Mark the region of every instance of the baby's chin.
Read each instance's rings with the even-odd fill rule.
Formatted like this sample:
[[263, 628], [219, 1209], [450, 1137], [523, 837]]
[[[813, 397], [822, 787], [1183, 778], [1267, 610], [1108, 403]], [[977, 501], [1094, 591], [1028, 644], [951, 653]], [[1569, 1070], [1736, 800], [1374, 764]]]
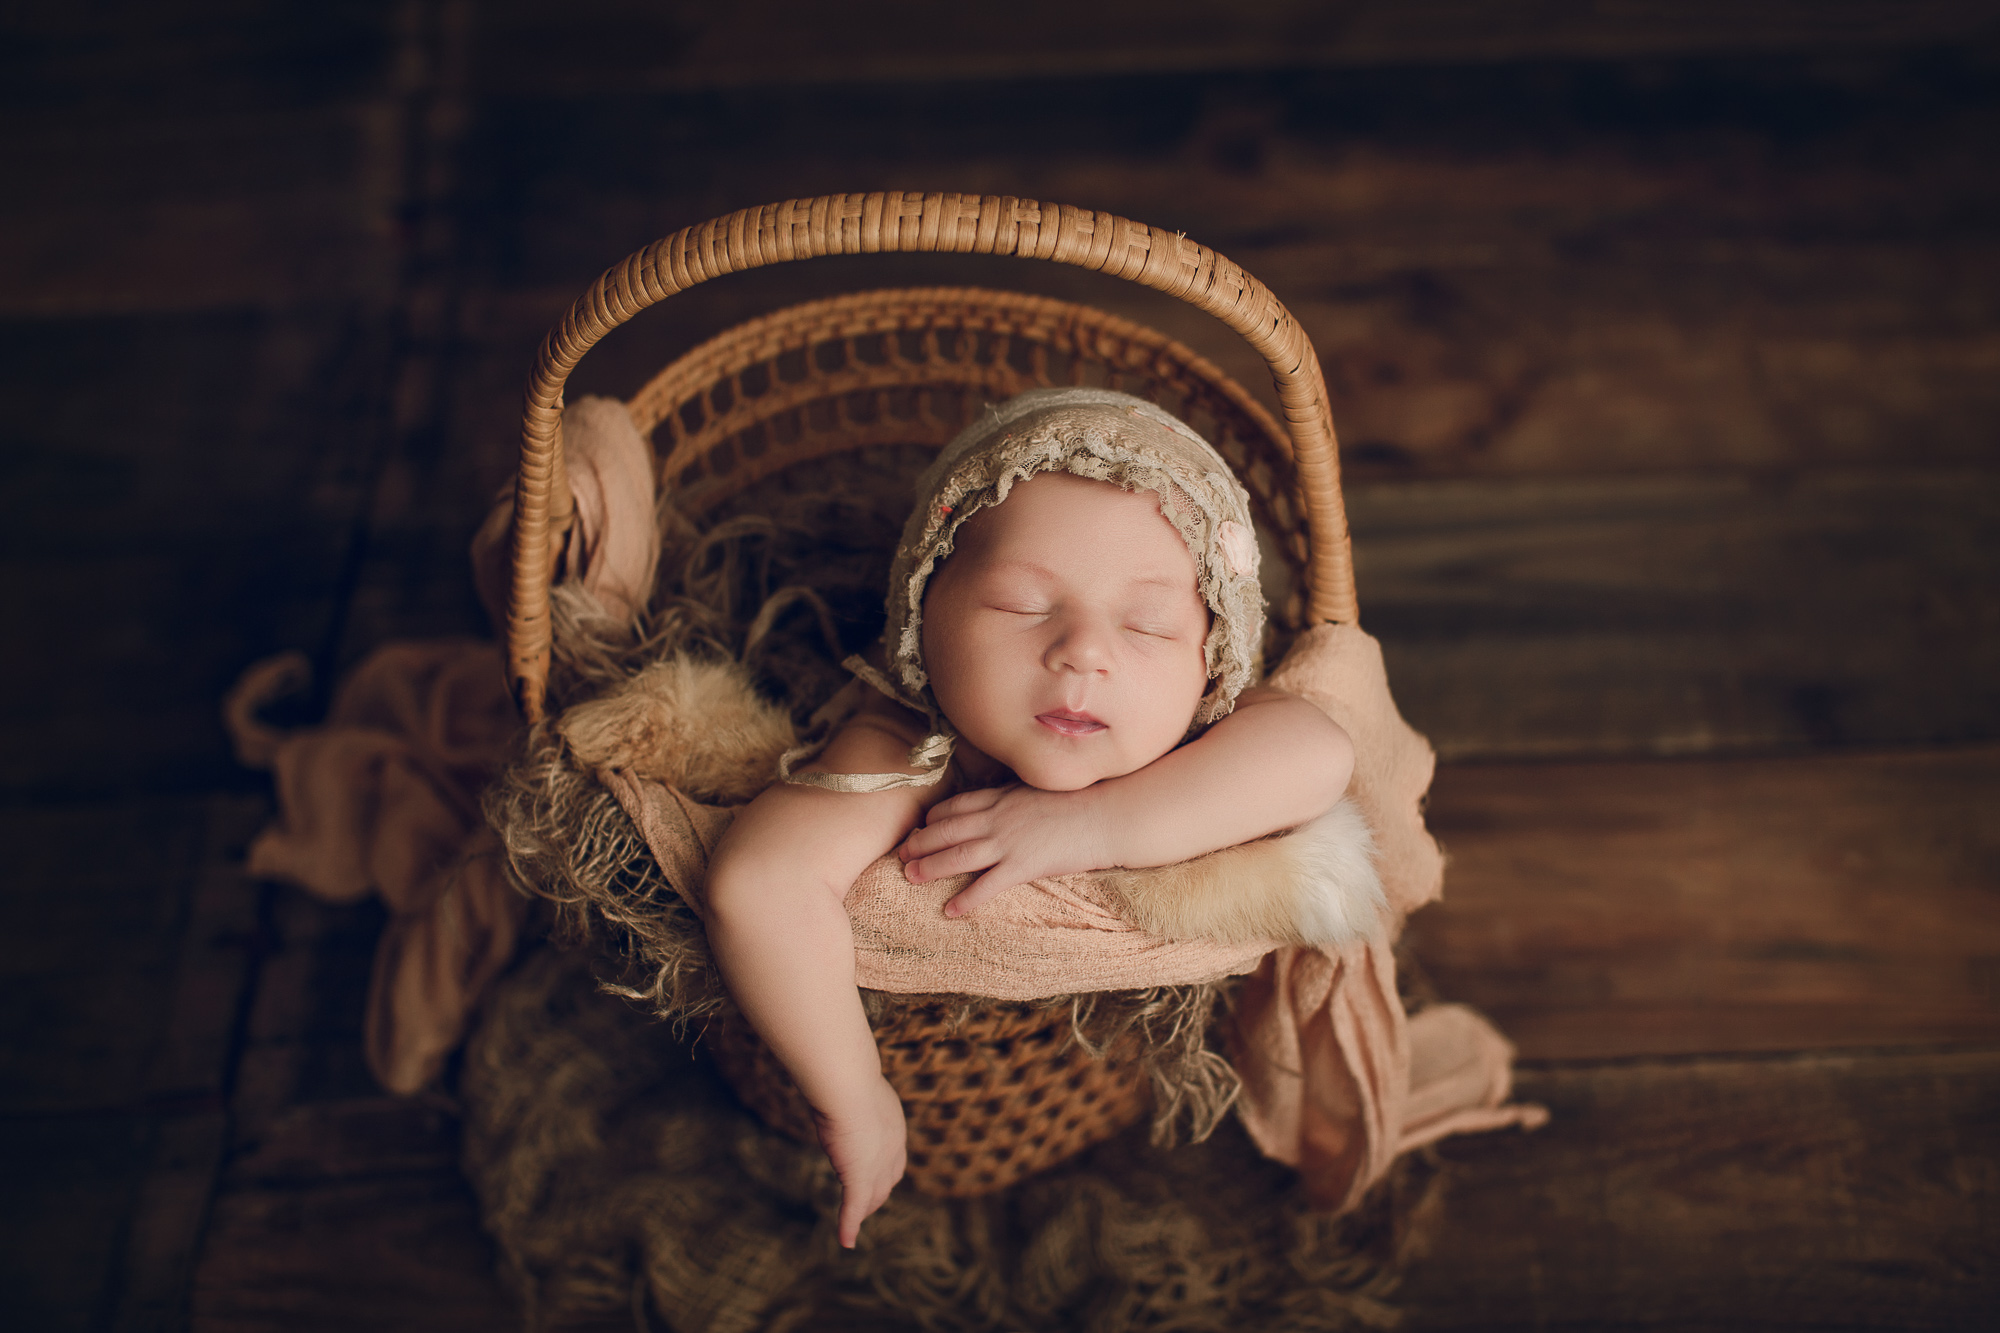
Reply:
[[1053, 756], [1031, 755], [1019, 756], [1020, 762], [1009, 765], [1016, 777], [1026, 785], [1047, 791], [1058, 792], [1080, 790], [1097, 782], [1126, 775], [1146, 766], [1152, 759], [1137, 763], [1110, 757]]

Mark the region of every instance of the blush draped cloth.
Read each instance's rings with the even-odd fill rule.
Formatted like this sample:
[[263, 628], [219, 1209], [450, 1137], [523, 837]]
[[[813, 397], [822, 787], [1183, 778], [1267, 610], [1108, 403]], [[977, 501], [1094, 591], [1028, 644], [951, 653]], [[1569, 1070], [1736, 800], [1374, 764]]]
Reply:
[[[1357, 765], [1349, 792], [1373, 828], [1390, 911], [1381, 936], [1337, 950], [1165, 940], [1118, 918], [1092, 875], [1065, 876], [1017, 886], [969, 918], [944, 918], [941, 907], [963, 881], [911, 885], [892, 856], [866, 870], [848, 897], [861, 987], [901, 993], [957, 992], [1007, 1000], [1203, 981], [1245, 974], [1226, 1048], [1243, 1084], [1238, 1114], [1262, 1151], [1299, 1169], [1316, 1203], [1337, 1210], [1353, 1206], [1400, 1153], [1451, 1133], [1543, 1123], [1542, 1108], [1509, 1103], [1512, 1048], [1487, 1021], [1465, 1006], [1435, 1005], [1407, 1018], [1397, 992], [1391, 942], [1405, 915], [1440, 895], [1443, 860], [1420, 815], [1434, 765], [1432, 750], [1395, 710], [1377, 642], [1356, 627], [1324, 625], [1302, 634], [1267, 683], [1317, 704], [1353, 737]], [[480, 996], [514, 952], [523, 903], [504, 883], [496, 840], [479, 819], [477, 793], [504, 761], [518, 724], [505, 693], [499, 649], [488, 643], [454, 640], [383, 647], [344, 681], [325, 726], [282, 735], [255, 722], [255, 710], [301, 663], [281, 658], [248, 672], [224, 709], [243, 759], [275, 772], [281, 814], [253, 845], [249, 868], [340, 902], [379, 892], [390, 911], [368, 1002], [367, 1057], [388, 1089], [411, 1093], [433, 1079], [462, 1037]], [[658, 554], [650, 450], [617, 402], [587, 398], [567, 408], [564, 424], [577, 517], [559, 572], [621, 619], [643, 604]], [[734, 812], [617, 770], [597, 774], [636, 823], [673, 888], [700, 914], [707, 859]], [[474, 541], [475, 576], [494, 612], [511, 512], [504, 501]]]
[[[507, 882], [499, 842], [481, 814], [480, 794], [507, 760], [521, 724], [505, 685], [504, 653], [491, 641], [462, 638], [385, 644], [359, 663], [339, 686], [324, 725], [284, 733], [257, 720], [260, 705], [303, 686], [310, 670], [302, 654], [287, 654], [252, 666], [225, 699], [223, 717], [241, 763], [273, 771], [279, 813], [248, 851], [251, 874], [294, 884], [328, 901], [346, 904], [378, 894], [390, 914], [374, 963], [364, 1025], [364, 1053], [374, 1077], [393, 1093], [414, 1093], [433, 1081], [464, 1037], [479, 999], [514, 954], [527, 903]], [[609, 617], [628, 620], [649, 597], [659, 548], [650, 450], [617, 401], [587, 397], [564, 413], [575, 518], [556, 572], [589, 593]], [[512, 510], [511, 490], [501, 498], [472, 542], [473, 576], [492, 623], [502, 624]]]

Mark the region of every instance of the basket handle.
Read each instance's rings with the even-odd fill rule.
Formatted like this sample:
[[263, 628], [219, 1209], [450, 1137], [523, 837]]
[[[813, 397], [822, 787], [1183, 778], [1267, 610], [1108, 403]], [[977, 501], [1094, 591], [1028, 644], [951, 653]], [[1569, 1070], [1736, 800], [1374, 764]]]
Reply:
[[543, 717], [551, 644], [549, 593], [553, 565], [574, 516], [560, 433], [564, 383], [585, 352], [613, 329], [660, 300], [714, 277], [776, 263], [830, 255], [891, 252], [994, 254], [1049, 260], [1126, 278], [1177, 297], [1221, 319], [1266, 357], [1289, 428], [1308, 527], [1307, 614], [1312, 621], [1352, 623], [1357, 616], [1350, 543], [1340, 490], [1337, 445], [1319, 360], [1295, 318], [1260, 281], [1209, 248], [1176, 234], [1107, 213], [1007, 196], [906, 192], [824, 195], [752, 207], [682, 229], [607, 269], [544, 338], [527, 391], [517, 483], [507, 630], [510, 684], [517, 704], [530, 723]]

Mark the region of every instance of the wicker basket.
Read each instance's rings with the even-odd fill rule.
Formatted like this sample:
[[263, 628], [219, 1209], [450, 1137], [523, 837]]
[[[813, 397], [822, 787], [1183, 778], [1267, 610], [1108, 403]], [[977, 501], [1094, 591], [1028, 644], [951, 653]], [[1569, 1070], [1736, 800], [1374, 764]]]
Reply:
[[[885, 1076], [904, 1104], [909, 1135], [906, 1177], [914, 1189], [942, 1198], [988, 1194], [1074, 1155], [1144, 1119], [1152, 1100], [1146, 1068], [1129, 1040], [1096, 1057], [1072, 1039], [1069, 1010], [1014, 1003], [941, 1001], [905, 1009], [875, 1028]], [[810, 1107], [779, 1061], [748, 1026], [734, 1015], [703, 1034], [719, 1070], [744, 1103], [773, 1128], [807, 1143], [817, 1142]]]
[[[1098, 383], [1156, 401], [1210, 439], [1238, 473], [1297, 590], [1273, 617], [1285, 628], [1355, 619], [1354, 589], [1334, 437], [1317, 357], [1293, 319], [1263, 285], [1205, 246], [1113, 215], [999, 196], [869, 194], [819, 197], [744, 210], [673, 234], [604, 273], [544, 341], [528, 391], [517, 496], [507, 642], [514, 695], [528, 720], [543, 716], [550, 650], [549, 578], [572, 514], [560, 429], [563, 384], [583, 354], [612, 329], [666, 296], [725, 273], [794, 259], [889, 250], [1008, 254], [1074, 264], [1155, 286], [1216, 315], [1245, 336], [1269, 362], [1291, 434], [1218, 367], [1162, 334], [1091, 308], [1037, 296], [964, 288], [872, 291], [801, 305], [742, 324], [671, 363], [627, 403], [636, 424], [655, 441], [663, 493], [692, 518], [795, 463], [875, 445], [943, 446], [982, 405], [1037, 386]], [[968, 1195], [1000, 1188], [1142, 1119], [1150, 1096], [1136, 1050], [1093, 1058], [1070, 1040], [1067, 1011], [979, 1001], [966, 1005], [906, 1006], [876, 1032], [887, 1075], [910, 1115], [910, 1183], [929, 1194]], [[746, 1102], [776, 1128], [811, 1141], [811, 1116], [789, 1078], [747, 1027], [725, 1023], [710, 1039], [719, 1065]]]

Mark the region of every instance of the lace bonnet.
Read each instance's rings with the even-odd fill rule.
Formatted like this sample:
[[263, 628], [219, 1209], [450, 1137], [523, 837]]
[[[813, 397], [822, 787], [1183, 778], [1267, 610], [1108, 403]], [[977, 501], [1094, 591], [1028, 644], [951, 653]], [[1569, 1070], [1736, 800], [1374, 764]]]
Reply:
[[[1029, 390], [991, 408], [947, 445], [916, 485], [917, 499], [891, 567], [884, 642], [887, 675], [851, 658], [848, 664], [865, 681], [930, 718], [932, 735], [910, 755], [921, 776], [868, 775], [867, 787], [932, 783], [942, 776], [955, 737], [936, 705], [922, 659], [922, 617], [925, 588], [934, 569], [951, 553], [958, 528], [978, 511], [1004, 502], [1015, 483], [1041, 472], [1063, 472], [1161, 496], [1161, 513], [1181, 535], [1194, 559], [1199, 590], [1213, 617], [1203, 652], [1211, 685], [1197, 709], [1191, 730], [1198, 730], [1228, 713], [1257, 670], [1263, 623], [1263, 600], [1248, 495], [1219, 454], [1184, 423], [1147, 401], [1108, 389], [1080, 388]], [[833, 775], [807, 774], [790, 778], [858, 790], [850, 774], [837, 784], [818, 781]]]

